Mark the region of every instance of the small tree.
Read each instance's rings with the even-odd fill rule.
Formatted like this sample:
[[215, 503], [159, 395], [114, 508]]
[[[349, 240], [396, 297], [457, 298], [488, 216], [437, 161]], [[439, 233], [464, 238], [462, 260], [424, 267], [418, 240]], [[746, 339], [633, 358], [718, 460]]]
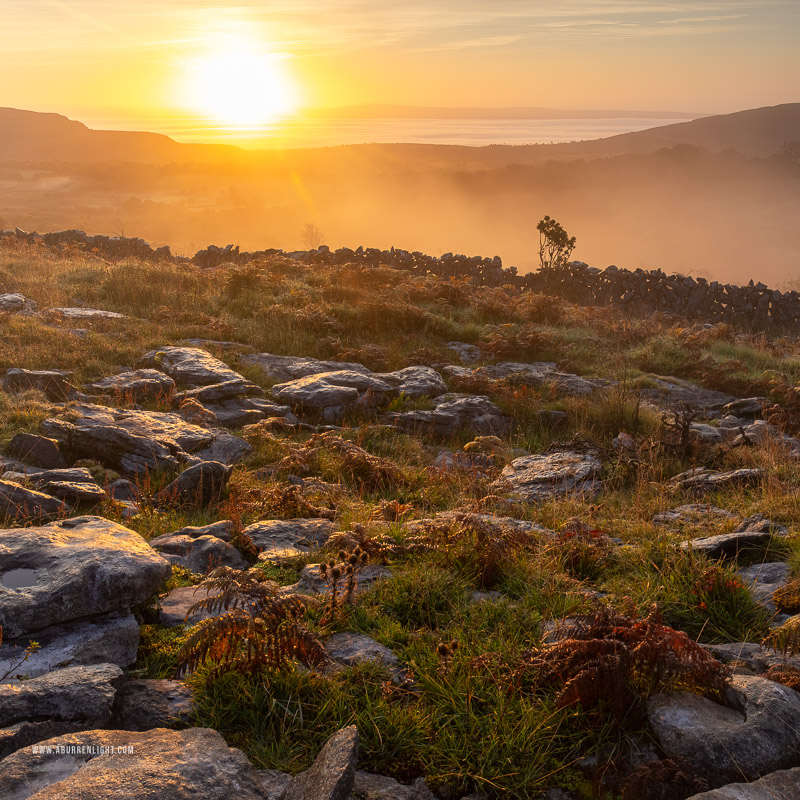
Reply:
[[546, 215], [536, 226], [540, 234], [540, 264], [542, 268], [552, 268], [565, 265], [569, 260], [576, 243], [576, 237], [570, 237], [561, 225]]
[[324, 242], [325, 236], [323, 232], [316, 224], [310, 222], [305, 224], [302, 230], [301, 235], [304, 246], [309, 250], [319, 248]]

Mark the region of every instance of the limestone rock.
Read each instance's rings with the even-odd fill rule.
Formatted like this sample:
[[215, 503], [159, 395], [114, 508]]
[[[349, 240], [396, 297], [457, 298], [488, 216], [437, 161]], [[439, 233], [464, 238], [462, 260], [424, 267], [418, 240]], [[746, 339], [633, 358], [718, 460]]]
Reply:
[[329, 738], [310, 768], [294, 777], [282, 796], [282, 800], [348, 800], [354, 784], [358, 755], [359, 737], [355, 725], [342, 729]]
[[462, 428], [468, 428], [473, 434], [484, 435], [496, 435], [506, 431], [509, 423], [502, 415], [498, 407], [486, 396], [479, 395], [445, 394], [437, 398], [435, 410], [420, 410], [388, 413], [384, 415], [385, 421], [404, 430], [413, 432], [426, 431], [440, 437], [448, 438], [453, 436]]
[[205, 574], [219, 566], [226, 566], [238, 569], [248, 568], [248, 562], [233, 545], [214, 536], [204, 535], [194, 537], [171, 534], [165, 534], [150, 541], [150, 545], [172, 564], [184, 567], [194, 573]]
[[63, 501], [51, 496], [25, 487], [17, 483], [0, 479], [0, 520], [4, 519], [25, 522], [51, 519], [67, 512], [68, 508]]
[[63, 307], [59, 308], [52, 308], [47, 311], [47, 314], [63, 319], [70, 320], [99, 319], [127, 319], [126, 315], [119, 313], [106, 310], [80, 307]]
[[114, 665], [103, 664], [94, 666], [82, 666], [65, 668], [26, 681], [0, 684], [0, 759], [23, 747], [58, 735], [103, 726], [110, 720], [116, 688], [122, 680], [122, 670]]
[[762, 674], [772, 667], [784, 665], [800, 669], [800, 656], [785, 657], [779, 653], [767, 648], [762, 648], [759, 644], [750, 642], [733, 642], [735, 643], [714, 644], [705, 645], [706, 649], [717, 659], [726, 663], [738, 662], [757, 674]]
[[172, 397], [175, 390], [175, 381], [170, 377], [155, 369], [142, 369], [129, 371], [101, 379], [83, 387], [83, 391], [90, 394], [107, 394], [117, 398], [122, 398], [137, 403], [149, 400], [166, 400]]
[[172, 377], [176, 382], [192, 386], [204, 386], [232, 381], [245, 381], [245, 379], [221, 361], [203, 349], [191, 347], [166, 346], [158, 350], [150, 351], [140, 359], [138, 366], [154, 368]]
[[[136, 661], [139, 642], [139, 626], [134, 616], [129, 612], [115, 612], [93, 618], [60, 624], [35, 632], [35, 639], [41, 648], [13, 673], [6, 680], [11, 681], [17, 673], [35, 677], [64, 667], [110, 663], [126, 669]], [[0, 675], [5, 674], [19, 663], [31, 637], [27, 636], [14, 640], [5, 639], [0, 648]]]
[[40, 468], [49, 469], [61, 469], [67, 467], [67, 463], [59, 448], [57, 440], [28, 433], [18, 433], [12, 439], [6, 451], [8, 455]]
[[203, 404], [220, 402], [249, 395], [263, 395], [263, 390], [259, 386], [241, 377], [222, 382], [184, 391], [175, 396], [175, 401], [179, 402], [188, 398], [192, 398]]
[[71, 503], [99, 503], [107, 497], [106, 491], [95, 482], [49, 481], [43, 487], [47, 493], [54, 497], [62, 499]]
[[720, 788], [694, 795], [687, 800], [796, 800], [800, 795], [800, 768], [785, 770], [779, 770], [751, 783], [734, 783], [726, 785]]
[[[160, 729], [144, 732], [107, 731], [98, 730], [61, 736], [43, 742], [39, 751], [23, 750], [9, 756], [3, 763], [0, 772], [0, 796], [8, 800], [152, 800], [264, 800], [257, 774], [241, 751], [228, 747], [219, 733], [209, 729], [191, 728], [180, 732]], [[57, 755], [57, 748], [72, 749], [72, 753]], [[102, 752], [113, 747], [112, 752]]]
[[392, 387], [385, 382], [366, 374], [349, 371], [337, 371], [299, 378], [289, 382], [275, 385], [272, 390], [273, 395], [278, 401], [292, 405], [313, 408], [322, 408], [348, 405], [356, 402], [363, 393], [370, 392], [383, 395], [392, 392]]
[[41, 391], [51, 400], [55, 402], [62, 402], [68, 400], [76, 390], [69, 382], [63, 372], [53, 370], [39, 371], [34, 371], [17, 368], [11, 368], [6, 373], [3, 383], [4, 390], [8, 392], [21, 392], [33, 389]]
[[[9, 638], [20, 637], [56, 624], [106, 612], [128, 609], [140, 604], [152, 596], [171, 571], [170, 564], [160, 556], [136, 533], [120, 525], [98, 517], [76, 517], [36, 528], [0, 530], [0, 624]], [[15, 574], [23, 573], [24, 580], [15, 580]], [[5, 588], [14, 583], [19, 588]]]
[[116, 729], [130, 731], [143, 731], [174, 726], [188, 723], [193, 713], [193, 693], [191, 687], [183, 681], [160, 679], [135, 679], [126, 682], [117, 690], [110, 727]]
[[324, 361], [312, 358], [289, 356], [280, 356], [267, 353], [259, 353], [245, 356], [241, 358], [241, 363], [260, 367], [267, 377], [279, 381], [286, 381], [317, 374], [344, 370], [368, 374], [369, 370], [364, 365], [352, 362]]
[[249, 452], [250, 446], [244, 441], [224, 432], [209, 430], [187, 423], [176, 414], [114, 409], [88, 404], [80, 404], [65, 410], [60, 417], [46, 420], [43, 425], [44, 430], [58, 440], [62, 449], [75, 458], [92, 458], [132, 474], [163, 468], [175, 468], [180, 464], [200, 460], [217, 460], [227, 464]]
[[296, 518], [287, 520], [262, 520], [247, 527], [243, 532], [253, 543], [260, 552], [260, 560], [291, 557], [307, 553], [324, 545], [336, 527], [332, 521], [320, 519]]
[[218, 594], [217, 590], [209, 590], [194, 586], [187, 586], [174, 589], [165, 597], [161, 598], [159, 622], [166, 627], [174, 627], [180, 625], [193, 625], [202, 620], [222, 615], [226, 611], [218, 611], [213, 614], [201, 611], [189, 615], [189, 609], [199, 601]]
[[392, 778], [363, 771], [357, 771], [355, 775], [353, 797], [359, 800], [435, 800], [435, 796], [428, 788], [423, 778], [418, 778], [410, 785], [402, 784]]
[[205, 461], [190, 467], [183, 472], [156, 496], [156, 501], [160, 503], [169, 504], [194, 505], [200, 507], [205, 507], [214, 503], [218, 502], [232, 472], [232, 468], [216, 461]]
[[369, 662], [379, 664], [387, 668], [397, 682], [402, 681], [404, 673], [397, 656], [388, 648], [367, 635], [353, 632], [340, 632], [329, 637], [324, 643], [326, 649], [331, 657], [336, 663], [346, 666], [353, 666], [360, 663]]
[[721, 472], [714, 472], [704, 467], [689, 470], [674, 477], [670, 482], [673, 487], [686, 492], [700, 493], [708, 491], [755, 484], [763, 480], [765, 473], [762, 468], [746, 468]]
[[527, 502], [537, 502], [571, 493], [593, 494], [600, 489], [599, 479], [602, 468], [600, 461], [593, 455], [564, 451], [547, 454], [526, 456], [516, 459], [504, 468], [499, 478], [490, 487], [496, 491], [509, 492], [514, 497]]
[[[282, 588], [285, 594], [298, 593], [325, 594], [330, 592], [330, 587], [327, 580], [320, 573], [319, 564], [308, 564], [302, 570], [297, 584]], [[391, 577], [391, 572], [386, 568], [379, 565], [368, 564], [359, 571], [356, 589], [356, 593], [365, 590], [378, 581]]]
[[408, 367], [388, 373], [376, 373], [375, 377], [385, 382], [391, 386], [396, 394], [402, 394], [409, 398], [436, 397], [447, 392], [447, 387], [441, 375], [431, 367], [418, 365]]
[[720, 521], [736, 520], [737, 515], [708, 503], [693, 503], [678, 506], [670, 510], [656, 514], [653, 518], [653, 523], [671, 525], [694, 525], [707, 519], [716, 519]]
[[0, 296], [0, 311], [5, 312], [13, 312], [25, 309], [27, 300], [26, 300], [25, 296], [19, 293], [2, 293]]
[[774, 592], [788, 583], [790, 579], [791, 571], [789, 565], [783, 562], [768, 562], [764, 563], [757, 563], [745, 568], [738, 570], [738, 575], [749, 587], [756, 602], [772, 614], [777, 614], [777, 608], [772, 600], [772, 596]]
[[764, 775], [800, 764], [800, 695], [793, 690], [760, 677], [736, 675], [731, 682], [739, 700], [739, 708], [726, 707], [694, 694], [686, 693], [661, 694], [652, 696], [648, 702], [648, 718], [656, 740], [668, 755], [686, 758], [715, 788], [740, 778], [755, 780]]
[[734, 402], [737, 398], [725, 393], [706, 389], [689, 381], [672, 377], [651, 377], [650, 381], [655, 385], [642, 390], [642, 397], [647, 403], [664, 410], [674, 409], [685, 404], [691, 408], [707, 412], [720, 410], [729, 403]]

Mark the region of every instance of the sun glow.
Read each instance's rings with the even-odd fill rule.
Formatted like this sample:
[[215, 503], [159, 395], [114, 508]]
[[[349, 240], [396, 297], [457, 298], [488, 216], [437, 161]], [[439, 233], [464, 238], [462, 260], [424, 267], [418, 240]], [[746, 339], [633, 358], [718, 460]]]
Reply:
[[293, 114], [299, 103], [298, 90], [287, 68], [288, 56], [268, 52], [265, 48], [245, 39], [227, 39], [209, 52], [186, 64], [184, 98], [193, 109], [208, 116], [221, 123], [232, 126], [248, 126], [261, 124]]

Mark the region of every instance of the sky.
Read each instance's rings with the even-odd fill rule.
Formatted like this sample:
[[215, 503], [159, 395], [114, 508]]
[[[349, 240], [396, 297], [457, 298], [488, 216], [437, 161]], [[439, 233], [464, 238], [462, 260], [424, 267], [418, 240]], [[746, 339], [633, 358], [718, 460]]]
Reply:
[[617, 0], [269, 0], [222, 3], [203, 0], [138, 0], [129, 4], [107, 0], [0, 0], [4, 44], [0, 58], [0, 106], [59, 112], [75, 118], [101, 114], [134, 117], [189, 114], [212, 110], [232, 117], [247, 98], [233, 90], [225, 105], [226, 86], [209, 86], [209, 74], [227, 76], [225, 62], [244, 52], [264, 65], [264, 89], [285, 113], [306, 107], [330, 107], [366, 103], [442, 106], [542, 106], [559, 108], [622, 109], [719, 113], [800, 100], [800, 0], [673, 0], [669, 2]]

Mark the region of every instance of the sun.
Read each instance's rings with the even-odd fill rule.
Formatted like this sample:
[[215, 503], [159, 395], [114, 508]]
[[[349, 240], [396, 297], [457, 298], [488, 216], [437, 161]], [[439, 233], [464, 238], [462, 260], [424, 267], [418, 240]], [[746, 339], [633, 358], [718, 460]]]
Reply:
[[269, 52], [244, 39], [235, 41], [230, 40], [186, 64], [186, 100], [193, 109], [221, 123], [232, 126], [249, 126], [261, 124], [292, 114], [297, 108], [299, 99], [297, 90], [286, 66], [287, 56]]

